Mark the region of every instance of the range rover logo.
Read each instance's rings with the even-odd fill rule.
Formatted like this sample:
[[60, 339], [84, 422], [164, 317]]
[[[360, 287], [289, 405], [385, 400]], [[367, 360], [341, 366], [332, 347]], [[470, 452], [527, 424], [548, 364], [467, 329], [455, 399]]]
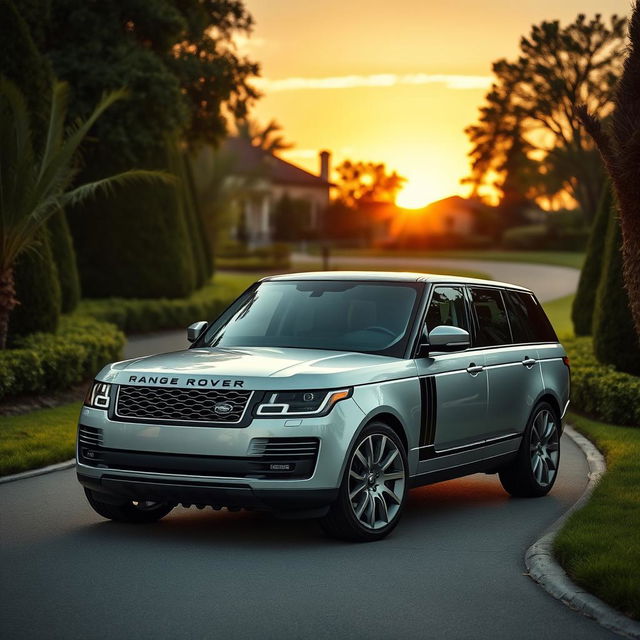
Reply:
[[215, 413], [222, 415], [225, 415], [229, 413], [233, 410], [233, 406], [229, 403], [227, 402], [223, 402], [215, 405], [214, 409]]

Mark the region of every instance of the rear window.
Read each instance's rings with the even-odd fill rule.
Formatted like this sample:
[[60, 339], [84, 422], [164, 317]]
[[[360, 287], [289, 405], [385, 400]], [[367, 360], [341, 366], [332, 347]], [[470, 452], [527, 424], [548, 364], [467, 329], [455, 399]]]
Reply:
[[557, 336], [543, 309], [533, 295], [524, 292], [504, 291], [504, 295], [513, 336], [514, 343], [541, 342], [557, 342]]
[[500, 291], [496, 289], [470, 288], [472, 303], [478, 323], [478, 329], [476, 337], [476, 346], [489, 346], [507, 344], [511, 343], [511, 336], [505, 306]]

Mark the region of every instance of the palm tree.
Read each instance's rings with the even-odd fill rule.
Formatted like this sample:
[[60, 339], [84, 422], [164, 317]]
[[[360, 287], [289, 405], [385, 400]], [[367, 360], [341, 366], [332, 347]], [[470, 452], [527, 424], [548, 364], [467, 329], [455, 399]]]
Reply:
[[76, 157], [79, 146], [93, 125], [104, 111], [126, 94], [123, 90], [113, 92], [105, 96], [86, 120], [78, 120], [65, 133], [65, 122], [69, 91], [68, 84], [57, 82], [53, 85], [48, 128], [42, 151], [38, 153], [34, 150], [29, 114], [24, 97], [16, 85], [0, 76], [0, 342], [0, 349], [5, 349], [9, 317], [14, 307], [19, 303], [15, 295], [13, 268], [17, 257], [25, 251], [37, 249], [37, 233], [54, 213], [111, 189], [116, 185], [132, 181], [171, 180], [167, 174], [153, 171], [133, 170], [100, 180], [72, 187], [78, 173]]
[[264, 128], [257, 120], [246, 118], [236, 122], [237, 135], [251, 143], [253, 145], [269, 153], [273, 154], [290, 149], [295, 145], [286, 141], [281, 134], [283, 127], [276, 121], [272, 119]]

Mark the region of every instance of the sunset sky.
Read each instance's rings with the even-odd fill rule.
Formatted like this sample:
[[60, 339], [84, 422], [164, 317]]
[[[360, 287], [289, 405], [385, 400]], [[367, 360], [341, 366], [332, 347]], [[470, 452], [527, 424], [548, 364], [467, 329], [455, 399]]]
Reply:
[[399, 0], [383, 2], [379, 0], [245, 0], [257, 25], [251, 39], [242, 47], [263, 65], [260, 87], [264, 93], [253, 114], [265, 123], [273, 117], [283, 125], [286, 136], [296, 147], [282, 155], [288, 160], [317, 173], [319, 149], [332, 150], [334, 165], [345, 159], [385, 162], [389, 168], [397, 170], [410, 180], [398, 203], [404, 206], [419, 206], [444, 196], [466, 193], [459, 180], [468, 172], [468, 143], [462, 129], [474, 121], [491, 78], [490, 65], [496, 58], [517, 56], [519, 36], [528, 33], [530, 25], [546, 19], [572, 20], [578, 13], [629, 14], [630, 0], [450, 0]]

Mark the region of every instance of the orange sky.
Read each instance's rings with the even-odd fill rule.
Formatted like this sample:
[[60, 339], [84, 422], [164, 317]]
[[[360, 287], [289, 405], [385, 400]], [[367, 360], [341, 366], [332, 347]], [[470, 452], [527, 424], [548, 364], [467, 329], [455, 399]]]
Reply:
[[449, 0], [398, 0], [394, 2], [374, 0], [245, 0], [256, 21], [255, 32], [243, 48], [262, 64], [261, 87], [265, 94], [253, 114], [264, 123], [274, 117], [284, 126], [286, 137], [297, 146], [282, 156], [291, 161], [317, 173], [317, 152], [324, 147], [332, 151], [334, 164], [346, 159], [383, 162], [410, 179], [398, 203], [405, 206], [419, 206], [448, 195], [466, 192], [459, 182], [468, 170], [468, 143], [462, 129], [474, 121], [490, 80], [490, 62], [500, 57], [515, 57], [520, 36], [528, 32], [530, 24], [546, 19], [572, 20], [577, 13], [629, 14], [630, 0]]

